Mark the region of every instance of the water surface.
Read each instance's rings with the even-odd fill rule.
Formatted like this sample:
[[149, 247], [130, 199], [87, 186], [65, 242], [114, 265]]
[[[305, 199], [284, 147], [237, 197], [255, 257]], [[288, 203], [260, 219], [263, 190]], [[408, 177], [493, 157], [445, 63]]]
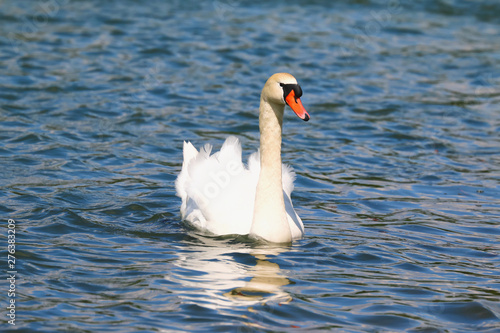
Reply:
[[[475, 332], [498, 332], [500, 328], [499, 228], [500, 204], [500, 5], [494, 1], [348, 1], [208, 1], [107, 1], [2, 2], [0, 17], [0, 168], [2, 229], [7, 235], [7, 218], [16, 220], [17, 320], [18, 331], [125, 332], [212, 331]], [[289, 247], [256, 244], [245, 237], [216, 238], [201, 235], [180, 222], [180, 199], [175, 196], [174, 182], [182, 163], [182, 140], [191, 140], [198, 148], [209, 141], [217, 150], [229, 134], [241, 138], [245, 158], [258, 147], [258, 106], [261, 87], [271, 74], [283, 71], [292, 73], [304, 89], [303, 102], [312, 117], [306, 124], [290, 112], [285, 116], [283, 158], [297, 173], [293, 202], [306, 227], [306, 236]], [[11, 328], [3, 311], [2, 330]]]

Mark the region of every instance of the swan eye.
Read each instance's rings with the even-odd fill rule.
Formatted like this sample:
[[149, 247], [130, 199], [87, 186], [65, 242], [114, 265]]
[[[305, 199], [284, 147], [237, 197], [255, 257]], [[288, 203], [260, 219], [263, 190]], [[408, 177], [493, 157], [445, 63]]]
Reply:
[[280, 83], [280, 85], [283, 89], [284, 93], [283, 99], [284, 98], [285, 101], [287, 97], [291, 92], [293, 90], [295, 94], [295, 98], [300, 98], [302, 95], [302, 91], [301, 87], [297, 84], [288, 84]]

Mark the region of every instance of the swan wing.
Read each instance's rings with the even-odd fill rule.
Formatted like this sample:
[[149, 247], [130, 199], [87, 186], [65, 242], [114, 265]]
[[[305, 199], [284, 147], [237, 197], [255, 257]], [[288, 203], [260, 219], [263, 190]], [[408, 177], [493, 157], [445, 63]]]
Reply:
[[289, 223], [290, 229], [292, 235], [292, 239], [298, 239], [304, 236], [304, 228], [303, 223], [301, 219], [295, 211], [290, 197], [285, 190], [283, 191], [284, 195], [285, 209], [287, 214], [287, 218]]
[[253, 205], [255, 196], [256, 178], [251, 176], [250, 172], [242, 163], [241, 145], [237, 137], [229, 137], [225, 142], [219, 152], [210, 155], [212, 147], [208, 144], [193, 157], [195, 148], [189, 143], [184, 145], [184, 161], [182, 169], [176, 183], [177, 195], [182, 198], [181, 212], [182, 218], [198, 228], [217, 235], [234, 234], [246, 234], [250, 232], [253, 214]]
[[297, 239], [302, 237], [304, 233], [304, 227], [302, 221], [298, 215], [294, 210], [291, 198], [291, 194], [294, 188], [294, 182], [296, 178], [296, 174], [291, 166], [282, 163], [282, 172], [283, 192], [285, 205], [285, 209], [287, 213], [287, 217], [292, 235], [292, 239]]

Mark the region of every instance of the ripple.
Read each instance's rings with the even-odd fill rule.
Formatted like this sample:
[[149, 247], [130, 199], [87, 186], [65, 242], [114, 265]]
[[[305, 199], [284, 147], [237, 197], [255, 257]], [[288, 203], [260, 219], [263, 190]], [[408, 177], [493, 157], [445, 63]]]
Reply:
[[[493, 331], [499, 328], [498, 284], [499, 149], [498, 82], [498, 5], [490, 0], [472, 4], [454, 0], [389, 3], [381, 0], [345, 1], [234, 2], [152, 1], [142, 5], [132, 0], [111, 3], [61, 1], [49, 8], [31, 1], [4, 5], [0, 14], [0, 109], [1, 213], [16, 221], [16, 268], [20, 274], [15, 304], [20, 304], [17, 326], [30, 331], [341, 331], [345, 332], [400, 331], [416, 332]], [[306, 226], [306, 238], [284, 247], [265, 246], [245, 237], [213, 237], [191, 230], [181, 222], [174, 181], [181, 165], [183, 139], [200, 146], [208, 141], [219, 148], [227, 134], [241, 137], [245, 158], [258, 147], [257, 111], [261, 85], [272, 72], [292, 72], [304, 88], [303, 102], [313, 118], [305, 125], [292, 114], [285, 115], [282, 159], [297, 171], [294, 205]]]

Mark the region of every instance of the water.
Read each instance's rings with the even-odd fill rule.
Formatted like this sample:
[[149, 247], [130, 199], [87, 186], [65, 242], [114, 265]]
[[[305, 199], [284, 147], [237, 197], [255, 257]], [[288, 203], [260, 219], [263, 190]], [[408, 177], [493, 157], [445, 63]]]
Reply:
[[[500, 5], [495, 1], [348, 1], [207, 1], [41, 1], [1, 2], [0, 27], [0, 161], [2, 233], [7, 237], [8, 219], [16, 220], [16, 330], [28, 332], [291, 331], [395, 332], [500, 332], [499, 222], [500, 210]], [[302, 100], [312, 119], [304, 124], [289, 109], [285, 118], [283, 159], [298, 172], [293, 202], [306, 227], [306, 236], [289, 247], [263, 246], [243, 237], [218, 238], [203, 236], [181, 224], [174, 182], [181, 165], [183, 140], [190, 140], [198, 147], [209, 141], [218, 149], [230, 133], [241, 137], [245, 158], [258, 147], [257, 113], [261, 86], [273, 72], [291, 72], [305, 91]], [[1, 293], [2, 331], [15, 328], [7, 323], [8, 283], [3, 280]], [[2, 277], [7, 273], [7, 243], [2, 240]]]

